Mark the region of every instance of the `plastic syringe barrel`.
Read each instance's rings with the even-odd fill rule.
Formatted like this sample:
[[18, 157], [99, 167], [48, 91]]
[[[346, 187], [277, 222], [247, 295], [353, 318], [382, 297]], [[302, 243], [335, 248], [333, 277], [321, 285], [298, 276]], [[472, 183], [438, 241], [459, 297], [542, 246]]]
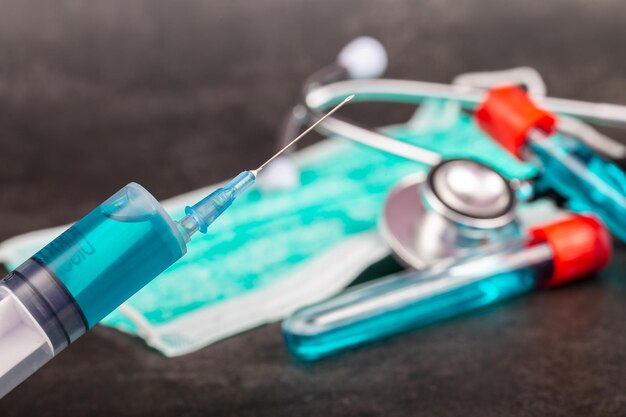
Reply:
[[3, 396], [102, 319], [177, 260], [186, 252], [185, 241], [180, 229], [151, 194], [138, 184], [130, 183], [51, 242], [0, 282], [0, 394]]
[[0, 354], [0, 398], [2, 397], [83, 334], [86, 330], [86, 324], [77, 304], [67, 290], [50, 271], [36, 261], [31, 259], [26, 261], [3, 279], [0, 285]]
[[347, 349], [445, 319], [479, 307], [529, 291], [538, 286], [552, 286], [581, 277], [604, 266], [610, 257], [611, 249], [608, 233], [601, 223], [593, 218], [584, 216], [573, 216], [564, 220], [531, 230], [528, 241], [482, 250], [480, 255], [449, 262], [422, 272], [393, 276], [357, 287], [330, 300], [298, 311], [283, 323], [283, 334], [289, 350], [296, 356], [305, 360], [314, 360]]

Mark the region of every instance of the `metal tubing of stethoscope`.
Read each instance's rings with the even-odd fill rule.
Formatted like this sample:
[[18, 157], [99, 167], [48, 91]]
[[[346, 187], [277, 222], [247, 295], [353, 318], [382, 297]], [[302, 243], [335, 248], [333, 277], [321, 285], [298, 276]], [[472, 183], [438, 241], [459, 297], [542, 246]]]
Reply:
[[[427, 99], [440, 99], [456, 101], [466, 108], [473, 109], [484, 100], [485, 90], [468, 87], [417, 81], [385, 79], [369, 79], [367, 80], [355, 80], [341, 81], [311, 89], [306, 96], [305, 101], [307, 106], [312, 109], [321, 110], [336, 104], [348, 95], [355, 94], [354, 102], [364, 101], [399, 102], [413, 104], [418, 104]], [[592, 103], [574, 100], [546, 97], [533, 97], [545, 108], [557, 114], [573, 117], [598, 125], [626, 128], [626, 106], [602, 103]]]
[[[321, 133], [328, 135], [334, 135], [410, 160], [430, 166], [437, 165], [442, 159], [438, 153], [406, 143], [370, 129], [361, 127], [356, 124], [330, 117], [316, 129]], [[309, 114], [309, 118], [314, 120], [320, 117], [322, 108], [309, 106], [308, 98], [312, 92], [324, 87], [347, 75], [344, 67], [333, 64], [318, 71], [307, 79], [304, 85], [301, 98], [303, 106], [295, 106], [294, 110], [302, 107]], [[303, 124], [305, 118], [303, 114], [297, 115], [293, 112], [288, 117], [289, 124], [294, 126]], [[280, 138], [285, 138], [283, 133]]]
[[339, 119], [330, 117], [325, 122], [320, 125], [320, 130], [324, 133], [328, 133], [344, 137], [353, 141], [359, 143], [375, 148], [385, 152], [430, 166], [437, 165], [442, 159], [439, 154], [411, 144], [396, 140], [372, 130], [360, 127], [352, 123], [346, 122]]

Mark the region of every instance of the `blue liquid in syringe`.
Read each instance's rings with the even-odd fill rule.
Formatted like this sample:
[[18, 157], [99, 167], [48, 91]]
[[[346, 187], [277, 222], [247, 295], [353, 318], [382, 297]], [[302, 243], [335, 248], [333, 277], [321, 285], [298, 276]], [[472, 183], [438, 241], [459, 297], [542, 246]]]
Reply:
[[185, 244], [175, 224], [146, 190], [135, 184], [130, 184], [94, 210], [36, 254], [34, 258], [45, 265], [65, 285], [80, 307], [90, 328], [182, 256], [185, 252]]

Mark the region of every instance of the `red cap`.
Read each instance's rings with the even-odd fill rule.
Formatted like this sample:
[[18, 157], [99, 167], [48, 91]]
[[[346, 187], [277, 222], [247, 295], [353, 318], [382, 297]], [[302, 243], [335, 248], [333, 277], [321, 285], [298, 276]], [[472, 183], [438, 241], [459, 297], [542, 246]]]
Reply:
[[545, 225], [531, 228], [530, 233], [534, 242], [545, 242], [549, 244], [554, 255], [552, 276], [543, 285], [553, 287], [583, 277], [606, 266], [610, 261], [612, 253], [611, 239], [608, 231], [602, 222], [594, 217], [583, 215], [571, 215], [564, 219]]
[[482, 129], [511, 153], [521, 159], [521, 149], [525, 143], [528, 132], [535, 127], [547, 134], [552, 134], [555, 128], [556, 120], [551, 113], [536, 107], [524, 90], [516, 86], [508, 86], [495, 88], [490, 90], [485, 100], [475, 112], [475, 118]]

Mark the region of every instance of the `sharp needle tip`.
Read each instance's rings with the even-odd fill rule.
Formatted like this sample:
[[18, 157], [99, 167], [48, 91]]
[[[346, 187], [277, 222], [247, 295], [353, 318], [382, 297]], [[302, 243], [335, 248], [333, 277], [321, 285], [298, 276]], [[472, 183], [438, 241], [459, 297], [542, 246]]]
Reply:
[[331, 115], [346, 103], [356, 96], [353, 94], [344, 99], [344, 100], [333, 108], [308, 128], [279, 151], [264, 163], [256, 169], [249, 171], [256, 177], [261, 170], [268, 164], [312, 130], [324, 120]]

